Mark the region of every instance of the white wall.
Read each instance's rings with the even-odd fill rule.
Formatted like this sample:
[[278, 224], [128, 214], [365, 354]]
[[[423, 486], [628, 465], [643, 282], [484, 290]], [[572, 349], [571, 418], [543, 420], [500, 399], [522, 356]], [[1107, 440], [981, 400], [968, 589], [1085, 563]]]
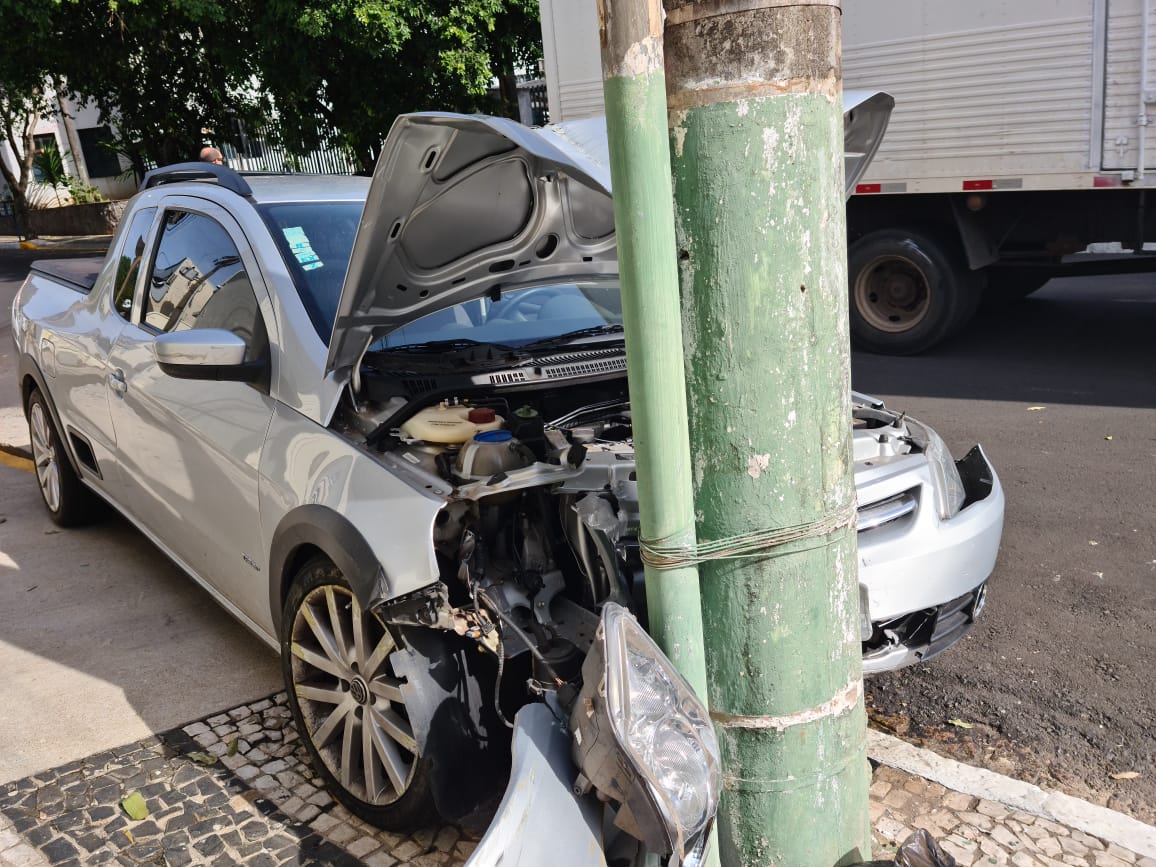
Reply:
[[[73, 155], [59, 111], [42, 116], [34, 130], [35, 135], [54, 135], [67, 172], [74, 177], [81, 177], [76, 161], [83, 160], [83, 153]], [[136, 192], [137, 184], [135, 178], [112, 177], [90, 178], [90, 183], [107, 199], [121, 199], [129, 197]], [[80, 104], [65, 98], [65, 107], [77, 131], [104, 125], [100, 112], [92, 103]], [[44, 185], [31, 182], [27, 194], [29, 202], [33, 207], [54, 207], [60, 204], [70, 204], [71, 200], [65, 188], [55, 190]], [[18, 174], [18, 162], [8, 142], [3, 142], [0, 146], [0, 157], [14, 174]], [[0, 177], [0, 198], [11, 198], [6, 183]], [[119, 162], [122, 170], [129, 169], [129, 163], [121, 157]], [[55, 106], [56, 102], [50, 91], [50, 105]]]

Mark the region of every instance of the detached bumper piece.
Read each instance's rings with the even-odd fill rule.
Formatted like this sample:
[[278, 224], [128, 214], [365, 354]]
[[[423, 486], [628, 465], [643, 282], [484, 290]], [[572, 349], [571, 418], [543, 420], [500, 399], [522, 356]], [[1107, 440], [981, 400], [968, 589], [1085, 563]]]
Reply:
[[960, 641], [970, 631], [986, 602], [986, 582], [975, 589], [935, 608], [911, 613], [888, 623], [876, 625], [871, 641], [864, 642], [864, 674], [871, 674], [891, 670], [904, 665], [928, 661]]

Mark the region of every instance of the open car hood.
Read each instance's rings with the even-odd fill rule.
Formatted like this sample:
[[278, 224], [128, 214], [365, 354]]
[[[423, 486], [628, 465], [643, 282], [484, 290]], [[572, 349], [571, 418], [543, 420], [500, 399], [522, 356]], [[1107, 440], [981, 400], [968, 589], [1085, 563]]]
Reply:
[[480, 296], [530, 284], [618, 272], [604, 119], [594, 118], [537, 129], [503, 118], [430, 112], [399, 116], [391, 129], [376, 168], [346, 274], [325, 369], [344, 379], [372, 340], [420, 316]]
[[[605, 118], [593, 118], [533, 129], [506, 118], [433, 112], [401, 115], [390, 130], [376, 168], [346, 274], [325, 370], [345, 382], [371, 341], [420, 316], [487, 294], [539, 283], [618, 273]], [[887, 93], [850, 91], [844, 95], [846, 170], [848, 194], [876, 151], [894, 101]]]

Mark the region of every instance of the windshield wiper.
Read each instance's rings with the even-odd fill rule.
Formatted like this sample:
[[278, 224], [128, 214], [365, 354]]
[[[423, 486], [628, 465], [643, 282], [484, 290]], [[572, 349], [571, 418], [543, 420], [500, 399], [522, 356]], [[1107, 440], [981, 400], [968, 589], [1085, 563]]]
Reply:
[[539, 340], [523, 345], [520, 349], [531, 351], [547, 348], [552, 348], [564, 345], [584, 337], [623, 333], [625, 327], [620, 324], [604, 324], [596, 326], [579, 329], [548, 338]]
[[476, 349], [489, 349], [501, 354], [515, 354], [519, 351], [508, 345], [477, 341], [463, 338], [457, 338], [402, 345], [398, 347], [389, 347], [376, 351], [382, 354], [390, 355], [397, 354], [439, 354]]

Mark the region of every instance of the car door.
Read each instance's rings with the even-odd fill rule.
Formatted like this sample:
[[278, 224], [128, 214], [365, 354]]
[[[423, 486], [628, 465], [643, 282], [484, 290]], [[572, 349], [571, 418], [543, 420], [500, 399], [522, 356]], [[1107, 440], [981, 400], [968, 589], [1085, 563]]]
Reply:
[[260, 454], [274, 409], [267, 382], [247, 383], [173, 378], [160, 370], [155, 358], [153, 342], [159, 334], [196, 328], [226, 328], [247, 340], [246, 361], [270, 357], [267, 320], [272, 322], [272, 309], [255, 259], [237, 223], [218, 205], [190, 197], [166, 198], [148, 272], [140, 284], [129, 319], [111, 351], [109, 370], [113, 378], [112, 413], [122, 473], [121, 499], [131, 516], [183, 563], [249, 617], [266, 618], [268, 599], [258, 501], [258, 470]]

